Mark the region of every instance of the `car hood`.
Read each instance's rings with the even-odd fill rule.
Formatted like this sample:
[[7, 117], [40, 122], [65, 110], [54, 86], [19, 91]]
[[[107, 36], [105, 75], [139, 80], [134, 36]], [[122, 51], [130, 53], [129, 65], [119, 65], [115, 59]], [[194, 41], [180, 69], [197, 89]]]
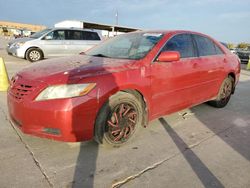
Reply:
[[84, 55], [78, 55], [76, 56], [57, 58], [40, 61], [30, 65], [18, 72], [18, 75], [26, 79], [47, 82], [51, 82], [51, 80], [56, 80], [58, 81], [67, 79], [67, 81], [74, 81], [89, 77], [123, 71], [130, 69], [134, 69], [138, 67], [135, 63], [136, 60], [118, 59], [106, 58], [100, 57], [96, 57]]
[[11, 45], [18, 42], [26, 42], [32, 40], [34, 40], [34, 38], [24, 37], [22, 38], [18, 38], [10, 41], [8, 44]]

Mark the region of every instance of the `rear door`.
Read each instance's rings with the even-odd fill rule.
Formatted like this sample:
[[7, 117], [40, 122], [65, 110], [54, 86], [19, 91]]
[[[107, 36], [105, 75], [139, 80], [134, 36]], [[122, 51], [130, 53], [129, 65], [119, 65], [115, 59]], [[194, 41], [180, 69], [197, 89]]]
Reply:
[[217, 94], [219, 88], [223, 79], [223, 72], [226, 61], [225, 60], [225, 56], [221, 49], [210, 39], [204, 36], [198, 35], [192, 35], [194, 39], [195, 43], [197, 47], [199, 58], [200, 76], [200, 81], [202, 85], [200, 86], [201, 90], [200, 95], [201, 100], [204, 99], [209, 99]]
[[195, 50], [192, 38], [190, 34], [180, 34], [170, 38], [161, 51], [178, 51], [181, 56], [181, 60], [174, 62], [160, 62], [156, 59], [151, 65], [151, 89], [153, 105], [152, 110], [153, 116], [157, 117], [166, 113], [176, 111], [185, 107], [197, 103], [197, 91], [200, 83], [199, 72], [198, 60], [196, 50]]
[[80, 49], [83, 51], [85, 51], [100, 43], [101, 39], [99, 35], [98, 36], [97, 32], [86, 31], [82, 31], [82, 40], [83, 38], [82, 42], [84, 45], [84, 49]]
[[99, 43], [101, 39], [100, 39], [99, 35], [95, 32], [86, 31], [76, 30], [68, 30], [67, 32], [66, 39], [67, 39], [66, 41], [69, 55], [70, 54], [78, 54], [87, 50]]

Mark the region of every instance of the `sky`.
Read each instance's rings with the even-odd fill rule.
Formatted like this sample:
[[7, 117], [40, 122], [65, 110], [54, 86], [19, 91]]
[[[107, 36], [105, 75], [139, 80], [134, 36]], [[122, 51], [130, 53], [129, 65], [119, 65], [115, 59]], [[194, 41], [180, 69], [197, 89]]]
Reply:
[[51, 27], [56, 23], [65, 20], [74, 20], [89, 21], [110, 24], [115, 24], [115, 15], [118, 10], [118, 25], [133, 27], [144, 29], [163, 29], [170, 30], [177, 29], [190, 30], [205, 33], [220, 41], [233, 43], [246, 42], [250, 43], [250, 0], [164, 0], [0, 0], [0, 20], [35, 24], [39, 24]]

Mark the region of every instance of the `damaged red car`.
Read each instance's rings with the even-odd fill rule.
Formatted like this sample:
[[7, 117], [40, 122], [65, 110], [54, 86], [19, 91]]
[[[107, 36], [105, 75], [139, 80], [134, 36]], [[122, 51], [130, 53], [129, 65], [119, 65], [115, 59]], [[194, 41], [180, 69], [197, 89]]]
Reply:
[[106, 41], [83, 54], [70, 57], [59, 58], [41, 61], [25, 68], [16, 74], [11, 80], [11, 85], [8, 91], [8, 105], [11, 121], [25, 133], [57, 140], [74, 142], [88, 140], [94, 138], [99, 143], [104, 143], [114, 145], [120, 145], [135, 137], [140, 127], [144, 127], [153, 119], [202, 103], [207, 102], [213, 106], [221, 108], [225, 106], [234, 92], [239, 79], [240, 69], [239, 59], [221, 44], [207, 35], [195, 32], [176, 31], [141, 31], [120, 35]]

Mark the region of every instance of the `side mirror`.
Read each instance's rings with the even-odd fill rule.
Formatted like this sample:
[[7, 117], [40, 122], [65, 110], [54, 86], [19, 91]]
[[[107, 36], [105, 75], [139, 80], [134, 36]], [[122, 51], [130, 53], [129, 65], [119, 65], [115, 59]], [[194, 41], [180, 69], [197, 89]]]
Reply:
[[177, 51], [164, 51], [166, 52], [161, 52], [157, 60], [157, 61], [162, 62], [168, 62], [179, 61], [180, 59], [180, 53]]
[[52, 40], [52, 36], [48, 35], [43, 38], [46, 40]]

